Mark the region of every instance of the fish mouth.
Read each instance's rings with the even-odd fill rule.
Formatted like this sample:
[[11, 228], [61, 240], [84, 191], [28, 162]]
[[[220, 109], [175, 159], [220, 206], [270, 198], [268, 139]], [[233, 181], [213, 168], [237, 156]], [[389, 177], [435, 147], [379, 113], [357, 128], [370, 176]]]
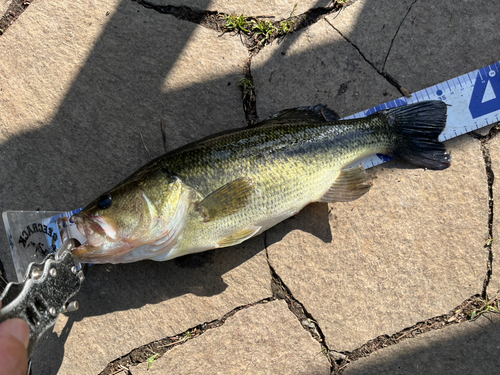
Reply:
[[72, 251], [73, 256], [78, 260], [86, 260], [91, 258], [93, 259], [100, 254], [103, 255], [104, 246], [108, 240], [116, 239], [117, 233], [116, 223], [113, 221], [100, 216], [92, 217], [87, 217], [86, 215], [76, 214], [71, 217], [71, 221], [75, 223], [79, 232], [87, 239], [87, 241]]

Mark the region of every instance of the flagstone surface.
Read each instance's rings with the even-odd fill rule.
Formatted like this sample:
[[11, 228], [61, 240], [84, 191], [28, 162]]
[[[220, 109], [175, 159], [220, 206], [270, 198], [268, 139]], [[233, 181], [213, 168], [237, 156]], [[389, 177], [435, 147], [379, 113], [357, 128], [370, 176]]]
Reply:
[[[132, 375], [179, 374], [191, 374], [195, 373], [214, 374], [250, 374], [263, 373], [274, 374], [278, 373], [283, 374], [326, 375], [330, 374], [330, 366], [328, 361], [321, 351], [320, 345], [305, 331], [296, 318], [289, 310], [284, 301], [276, 301], [243, 310], [228, 319], [222, 327], [208, 331], [198, 338], [173, 349], [161, 358], [156, 360], [151, 367], [147, 362], [132, 369]], [[187, 358], [196, 358], [196, 361], [185, 360]]]
[[497, 315], [487, 314], [475, 321], [449, 327], [445, 330], [430, 332], [415, 339], [403, 341], [396, 345], [381, 350], [365, 358], [360, 359], [348, 367], [344, 373], [346, 375], [356, 375], [389, 374], [399, 375], [416, 374], [444, 375], [461, 374], [478, 374], [496, 373], [500, 371], [500, 363], [494, 359], [500, 351], [500, 320]]

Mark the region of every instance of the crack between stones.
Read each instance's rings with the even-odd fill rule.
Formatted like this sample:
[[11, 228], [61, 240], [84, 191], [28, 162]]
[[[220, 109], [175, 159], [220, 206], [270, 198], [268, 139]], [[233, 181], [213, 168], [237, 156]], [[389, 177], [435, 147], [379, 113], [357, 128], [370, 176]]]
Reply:
[[481, 150], [484, 162], [488, 186], [488, 239], [484, 247], [488, 253], [486, 274], [483, 282], [483, 286], [481, 296], [484, 299], [488, 298], [487, 289], [491, 280], [493, 265], [493, 252], [492, 245], [494, 240], [493, 233], [494, 206], [493, 185], [495, 177], [491, 165], [492, 162], [488, 145], [489, 141], [497, 136], [500, 132], [500, 123], [496, 123], [485, 136], [475, 132], [470, 133], [470, 136], [480, 141], [481, 143]]
[[[189, 21], [212, 30], [224, 33], [227, 32], [235, 32], [246, 38], [246, 41], [242, 41], [249, 51], [257, 52], [265, 46], [272, 43], [276, 39], [281, 40], [289, 34], [303, 29], [317, 22], [332, 13], [337, 12], [353, 4], [356, 0], [349, 0], [344, 3], [340, 3], [332, 1], [331, 6], [325, 7], [312, 8], [299, 15], [293, 15], [293, 10], [289, 17], [276, 21], [272, 21], [275, 17], [271, 15], [253, 16], [242, 15], [246, 23], [244, 27], [230, 29], [224, 25], [227, 23], [225, 17], [232, 15], [223, 12], [204, 10], [199, 10], [185, 6], [167, 5], [158, 5], [146, 0], [132, 0], [145, 8], [154, 10], [159, 13], [171, 15], [181, 20]], [[254, 21], [256, 23], [262, 19], [269, 21], [275, 29], [266, 37], [259, 33], [257, 28], [251, 26]], [[287, 26], [288, 30], [281, 32], [279, 31], [283, 21], [289, 21]]]
[[485, 165], [488, 183], [488, 204], [489, 208], [488, 213], [488, 240], [484, 246], [484, 247], [488, 252], [487, 267], [487, 271], [483, 283], [483, 287], [481, 295], [483, 299], [487, 298], [487, 288], [491, 279], [492, 273], [493, 253], [492, 249], [493, 235], [493, 224], [494, 208], [493, 189], [494, 175], [493, 171], [491, 167], [491, 160], [489, 148], [487, 146], [486, 141], [481, 141], [481, 149]]
[[243, 79], [239, 81], [239, 86], [242, 93], [242, 99], [243, 109], [247, 126], [252, 127], [256, 125], [257, 121], [257, 107], [256, 94], [255, 87], [251, 70], [251, 64], [254, 54], [250, 53], [244, 65], [243, 70]]
[[286, 302], [289, 309], [296, 317], [303, 328], [310, 333], [311, 337], [319, 343], [321, 347], [321, 353], [326, 357], [330, 364], [331, 373], [335, 369], [336, 361], [342, 361], [348, 359], [345, 355], [336, 351], [329, 349], [326, 343], [325, 336], [320, 327], [318, 322], [314, 318], [307, 310], [303, 304], [295, 298], [288, 287], [277, 273], [276, 271], [270, 262], [267, 241], [267, 231], [264, 234], [264, 243], [267, 262], [270, 270], [271, 278], [271, 287], [273, 294], [273, 298], [277, 300], [283, 300]]
[[411, 93], [407, 89], [403, 87], [388, 73], [380, 70], [376, 67], [374, 63], [369, 60], [364, 54], [358, 46], [357, 46], [338, 29], [327, 19], [325, 17], [325, 20], [341, 37], [353, 47], [354, 47], [362, 58], [367, 63], [381, 76], [390, 84], [399, 91], [400, 94], [407, 97], [411, 97]]
[[258, 305], [267, 303], [277, 299], [273, 297], [269, 297], [250, 304], [239, 306], [227, 313], [223, 315], [220, 319], [216, 319], [209, 322], [205, 322], [176, 335], [167, 337], [141, 346], [118, 358], [108, 364], [103, 371], [97, 375], [112, 375], [120, 373], [127, 374], [131, 374], [129, 368], [148, 361], [149, 358], [156, 355], [155, 359], [159, 358], [173, 348], [181, 345], [202, 335], [206, 332], [224, 325], [228, 318], [240, 311]]
[[131, 0], [147, 9], [152, 9], [159, 13], [172, 15], [178, 19], [192, 22], [213, 30], [222, 31], [220, 24], [220, 19], [223, 14], [216, 11], [199, 11], [187, 6], [163, 5], [158, 5], [145, 0]]
[[392, 48], [395, 40], [398, 34], [401, 27], [405, 21], [412, 8], [418, 0], [414, 0], [412, 4], [411, 4], [409, 8], [398, 27], [392, 39], [387, 53], [382, 67], [382, 72], [385, 71], [385, 66]]
[[4, 34], [7, 29], [13, 24], [26, 9], [32, 2], [34, 0], [13, 0], [3, 15], [0, 20], [0, 36]]
[[[324, 7], [312, 8], [305, 12], [299, 15], [293, 15], [293, 10], [288, 18], [276, 21], [269, 21], [274, 28], [274, 32], [269, 36], [264, 39], [262, 35], [252, 27], [247, 26], [248, 31], [238, 30], [228, 30], [225, 25], [226, 21], [225, 17], [231, 16], [222, 12], [215, 11], [199, 10], [185, 6], [164, 5], [157, 5], [147, 0], [131, 0], [145, 8], [150, 9], [162, 14], [172, 15], [178, 19], [188, 21], [221, 33], [229, 32], [238, 33], [240, 36], [242, 44], [248, 49], [249, 54], [243, 68], [243, 77], [239, 83], [242, 94], [243, 108], [246, 122], [249, 127], [255, 126], [257, 122], [257, 112], [255, 87], [251, 70], [251, 62], [253, 57], [266, 46], [277, 40], [279, 44], [290, 34], [306, 28], [324, 18], [329, 14], [336, 13], [340, 14], [343, 9], [353, 4], [357, 0], [349, 0], [343, 3], [332, 1], [330, 6]], [[270, 20], [276, 18], [273, 16], [245, 16], [245, 21], [249, 25], [262, 19]], [[286, 34], [275, 30], [283, 30], [282, 26], [284, 21], [289, 29]]]
[[[414, 338], [427, 332], [441, 329], [451, 325], [458, 324], [472, 320], [487, 312], [487, 303], [477, 294], [472, 296], [453, 309], [447, 314], [438, 316], [419, 322], [392, 335], [381, 335], [369, 341], [352, 351], [344, 351], [339, 353], [347, 357], [343, 360], [337, 360], [331, 375], [340, 375], [347, 368], [349, 364], [363, 357], [367, 357], [372, 353], [389, 346], [395, 345], [404, 340]], [[493, 301], [489, 301], [489, 306], [499, 307], [499, 301], [496, 297]]]
[[[263, 48], [276, 40], [279, 42], [283, 41], [289, 34], [302, 30], [324, 18], [326, 16], [333, 13], [338, 12], [353, 4], [356, 0], [349, 0], [344, 3], [340, 3], [336, 1], [332, 1], [331, 6], [325, 7], [312, 8], [299, 15], [293, 15], [293, 10], [289, 17], [275, 21], [275, 17], [271, 15], [253, 16], [248, 16], [242, 15], [246, 25], [239, 28], [228, 28], [226, 25], [226, 18], [232, 15], [217, 11], [199, 10], [185, 6], [163, 5], [157, 5], [147, 0], [131, 0], [146, 8], [154, 10], [162, 14], [169, 14], [181, 20], [186, 20], [215, 31], [222, 33], [230, 32], [239, 34], [243, 43], [249, 52], [256, 54]], [[263, 20], [269, 23], [264, 25], [270, 32], [264, 33], [254, 26]], [[283, 26], [284, 21], [286, 26], [286, 32]]]

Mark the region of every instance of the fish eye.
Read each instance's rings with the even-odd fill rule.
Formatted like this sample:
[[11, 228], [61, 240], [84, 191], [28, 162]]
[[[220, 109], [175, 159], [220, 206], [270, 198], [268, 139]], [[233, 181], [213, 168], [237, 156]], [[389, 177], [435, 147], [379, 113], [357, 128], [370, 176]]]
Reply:
[[109, 194], [105, 194], [100, 197], [99, 196], [98, 204], [97, 204], [100, 209], [106, 209], [110, 207], [112, 202], [112, 196]]

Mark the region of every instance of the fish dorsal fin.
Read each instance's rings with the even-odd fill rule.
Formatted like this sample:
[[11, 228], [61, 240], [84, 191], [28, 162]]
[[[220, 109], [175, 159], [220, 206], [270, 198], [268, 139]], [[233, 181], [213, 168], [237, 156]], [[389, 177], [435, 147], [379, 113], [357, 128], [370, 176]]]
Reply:
[[235, 233], [219, 241], [217, 244], [218, 247], [226, 247], [236, 245], [243, 242], [248, 239], [254, 236], [262, 227], [251, 226], [253, 227], [246, 228]]
[[364, 168], [361, 165], [359, 166], [341, 171], [334, 183], [323, 197], [318, 201], [331, 203], [336, 202], [346, 202], [356, 200], [369, 191], [372, 185], [370, 178]]
[[313, 106], [286, 109], [266, 118], [254, 126], [264, 126], [276, 124], [287, 124], [302, 123], [306, 122], [311, 123], [321, 123], [339, 120], [339, 116], [325, 105], [320, 104]]
[[224, 217], [232, 214], [245, 207], [253, 191], [253, 181], [249, 178], [240, 178], [224, 185], [207, 196], [196, 206], [196, 210], [201, 213], [205, 221], [210, 221], [216, 218]]

